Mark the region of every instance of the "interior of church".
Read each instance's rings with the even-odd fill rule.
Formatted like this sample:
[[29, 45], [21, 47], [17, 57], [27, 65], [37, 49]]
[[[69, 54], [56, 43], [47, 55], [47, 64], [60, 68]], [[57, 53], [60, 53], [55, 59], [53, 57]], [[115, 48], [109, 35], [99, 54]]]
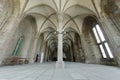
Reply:
[[[76, 75], [69, 72], [73, 72], [66, 68], [68, 67], [71, 68], [77, 66], [75, 70], [73, 70], [77, 72], [77, 67], [81, 67], [83, 70], [88, 69], [95, 66], [96, 71], [99, 67], [100, 69], [98, 72], [103, 69], [100, 66], [104, 67], [109, 73], [109, 68], [120, 73], [120, 70], [115, 68], [120, 67], [120, 0], [0, 0], [0, 66], [0, 70], [6, 70], [10, 71], [5, 67], [9, 67], [15, 71], [15, 70], [19, 68], [15, 66], [24, 66], [20, 69], [27, 67], [32, 69], [36, 72], [39, 68], [44, 71], [43, 67], [48, 68], [54, 68], [58, 69], [53, 77], [59, 76], [56, 74], [61, 73], [65, 73], [63, 69], [69, 70], [67, 72], [71, 74], [73, 79], [68, 79], [67, 74], [65, 80], [110, 80], [110, 75], [107, 79], [100, 76], [102, 78], [96, 78], [93, 73], [92, 79], [89, 74], [87, 74], [89, 78], [87, 78], [81, 75], [77, 78], [73, 76]], [[43, 78], [35, 79], [29, 78], [23, 80], [62, 80], [54, 78], [56, 79], [41, 77]], [[0, 80], [21, 80], [21, 78], [13, 78], [9, 79], [9, 75], [8, 79], [2, 79], [3, 75], [0, 76]], [[31, 66], [38, 67], [35, 70]], [[119, 80], [120, 78], [119, 76], [114, 80]], [[88, 73], [83, 71], [83, 75], [84, 74]], [[2, 74], [8, 75], [5, 73], [0, 73]], [[86, 67], [89, 65], [90, 67]], [[107, 70], [107, 66], [109, 67]], [[115, 78], [111, 78], [112, 80]], [[51, 74], [52, 76], [52, 71]], [[102, 71], [101, 74], [102, 76]], [[113, 77], [116, 75], [112, 76]]]

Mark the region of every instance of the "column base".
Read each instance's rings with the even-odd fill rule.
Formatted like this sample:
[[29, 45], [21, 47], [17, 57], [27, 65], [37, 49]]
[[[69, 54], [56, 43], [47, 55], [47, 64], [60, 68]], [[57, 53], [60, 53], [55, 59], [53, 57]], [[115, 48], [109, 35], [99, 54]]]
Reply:
[[43, 62], [44, 61], [40, 61], [41, 65]]
[[56, 61], [56, 68], [64, 68], [65, 66], [64, 61]]

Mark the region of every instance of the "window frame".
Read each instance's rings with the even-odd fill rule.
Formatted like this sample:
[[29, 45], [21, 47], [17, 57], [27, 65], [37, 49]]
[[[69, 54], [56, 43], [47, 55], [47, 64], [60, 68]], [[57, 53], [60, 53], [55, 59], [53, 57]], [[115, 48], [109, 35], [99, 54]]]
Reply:
[[[108, 42], [107, 42], [103, 32], [99, 24], [96, 24], [92, 29], [96, 29], [95, 30], [96, 30], [96, 35], [94, 31], [94, 30], [93, 31], [93, 33], [95, 37], [97, 44], [98, 45], [103, 59], [114, 59], [114, 56], [109, 46]], [[100, 47], [100, 45], [103, 47], [105, 54], [103, 53]], [[96, 37], [97, 34], [100, 42], [99, 43]], [[98, 30], [99, 27], [100, 30]], [[108, 46], [105, 45], [106, 43], [107, 45]], [[99, 32], [100, 31], [102, 32]], [[101, 34], [102, 34], [102, 35], [101, 36]], [[102, 36], [104, 37], [101, 37]]]

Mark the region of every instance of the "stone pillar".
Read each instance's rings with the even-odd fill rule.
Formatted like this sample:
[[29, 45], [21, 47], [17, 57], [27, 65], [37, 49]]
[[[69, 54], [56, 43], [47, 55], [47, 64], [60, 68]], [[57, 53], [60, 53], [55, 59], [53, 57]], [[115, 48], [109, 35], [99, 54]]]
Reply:
[[63, 61], [63, 49], [62, 40], [63, 36], [62, 38], [63, 34], [58, 34], [58, 61]]
[[58, 35], [58, 51], [57, 58], [56, 67], [59, 68], [64, 68], [63, 53], [63, 35], [64, 34], [60, 33]]
[[63, 22], [63, 17], [62, 13], [59, 13], [58, 16], [58, 52], [57, 57], [56, 68], [64, 68], [63, 54], [63, 33], [62, 35], [63, 30], [62, 29], [63, 25], [62, 20]]
[[41, 54], [40, 63], [43, 63], [44, 55], [43, 51]]
[[47, 43], [45, 44], [44, 55], [45, 53], [44, 61], [47, 62], [48, 52], [48, 50]]
[[36, 50], [39, 37], [37, 34], [34, 38], [34, 40], [32, 52], [30, 58], [31, 56], [30, 60], [30, 63], [34, 63], [36, 55]]
[[73, 63], [73, 52], [72, 43], [71, 41], [70, 52], [71, 56], [71, 60]]
[[46, 42], [41, 43], [44, 44], [40, 46], [42, 46], [41, 52], [40, 56], [41, 54], [41, 58], [40, 63], [43, 63], [45, 56], [45, 54]]

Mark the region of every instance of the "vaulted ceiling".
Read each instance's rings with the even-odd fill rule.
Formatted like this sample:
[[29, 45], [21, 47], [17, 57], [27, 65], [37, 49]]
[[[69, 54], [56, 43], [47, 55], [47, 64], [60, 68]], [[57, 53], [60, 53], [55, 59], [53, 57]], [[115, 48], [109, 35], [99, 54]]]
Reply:
[[35, 18], [37, 27], [36, 32], [37, 30], [37, 34], [41, 35], [42, 33], [44, 36], [44, 41], [48, 42], [48, 47], [49, 45], [51, 49], [53, 49], [57, 47], [57, 39], [58, 21], [58, 16], [60, 12], [63, 14], [63, 24], [62, 29], [64, 32], [63, 41], [63, 45], [66, 49], [67, 48], [71, 45], [70, 43], [75, 41], [75, 34], [79, 34], [80, 35], [81, 33], [83, 21], [85, 17], [90, 15], [93, 16], [99, 16], [100, 8], [100, 1], [102, 0], [20, 0], [21, 7], [20, 11], [21, 13], [24, 17], [29, 16], [31, 16]]

